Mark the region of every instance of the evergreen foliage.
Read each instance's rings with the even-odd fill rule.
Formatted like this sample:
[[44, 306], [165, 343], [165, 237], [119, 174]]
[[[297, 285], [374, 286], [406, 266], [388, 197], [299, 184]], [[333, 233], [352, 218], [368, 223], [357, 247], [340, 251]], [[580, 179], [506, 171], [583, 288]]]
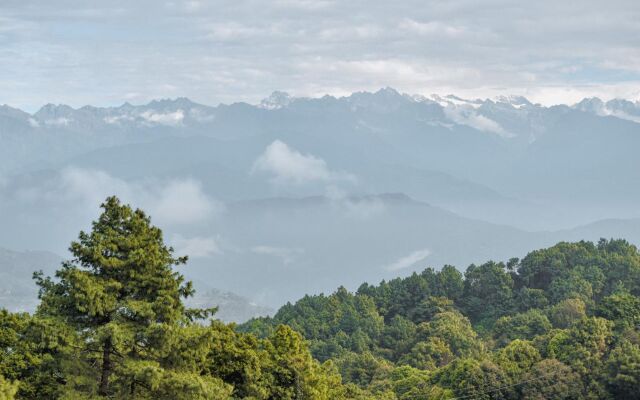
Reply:
[[[399, 399], [408, 394], [393, 383], [397, 373], [406, 374], [416, 386], [409, 398], [532, 399], [638, 398], [640, 377], [640, 254], [637, 248], [623, 240], [601, 240], [596, 244], [588, 242], [560, 243], [550, 248], [533, 251], [521, 260], [514, 258], [505, 263], [491, 262], [470, 266], [463, 275], [449, 265], [438, 271], [431, 269], [375, 285], [363, 284], [352, 295], [343, 288], [328, 296], [307, 296], [297, 304], [288, 304], [272, 317], [255, 319], [240, 326], [240, 330], [260, 335], [283, 322], [304, 333], [316, 358], [335, 360], [344, 381], [382, 397], [382, 387]], [[346, 323], [342, 320], [318, 318], [322, 315], [336, 316], [336, 312], [360, 323]], [[353, 304], [374, 304], [363, 309], [356, 309]]]
[[464, 274], [449, 265], [438, 271], [431, 269], [374, 285], [363, 284], [353, 293], [342, 287], [329, 295], [306, 296], [294, 304], [286, 304], [272, 317], [254, 319], [239, 326], [225, 324], [211, 317], [215, 311], [187, 309], [183, 302], [194, 290], [176, 269], [187, 262], [164, 243], [162, 233], [142, 210], [135, 210], [111, 196], [102, 205], [103, 211], [88, 233], [82, 232], [69, 248], [73, 258], [62, 265], [53, 278], [35, 273], [41, 301], [36, 314], [0, 312], [0, 400], [9, 399], [332, 399], [388, 400], [475, 399], [640, 399], [640, 254], [637, 248], [623, 240], [565, 243], [532, 252], [523, 258], [469, 266]]
[[143, 211], [121, 204], [117, 198], [111, 196], [102, 205], [103, 211], [89, 233], [81, 232], [78, 241], [72, 243], [70, 249], [73, 259], [63, 264], [54, 278], [34, 274], [40, 288], [41, 303], [35, 315], [13, 314], [0, 309], [0, 399], [37, 399], [222, 399], [241, 398], [252, 399], [342, 399], [348, 392], [332, 362], [321, 364], [312, 358], [307, 344], [299, 333], [284, 325], [274, 327], [269, 337], [261, 338], [238, 332], [233, 327], [214, 320], [205, 321], [216, 310], [193, 310], [185, 308], [183, 299], [193, 294], [192, 286], [174, 268], [185, 263], [188, 258], [173, 256], [173, 250], [164, 244], [161, 230], [151, 224], [151, 220]]

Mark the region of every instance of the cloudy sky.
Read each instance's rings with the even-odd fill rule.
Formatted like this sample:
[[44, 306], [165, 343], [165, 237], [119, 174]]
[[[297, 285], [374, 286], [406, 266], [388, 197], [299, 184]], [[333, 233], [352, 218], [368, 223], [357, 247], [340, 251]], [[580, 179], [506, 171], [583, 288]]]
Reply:
[[448, 1], [322, 0], [218, 0], [214, 1], [114, 0], [106, 1], [56, 0], [1, 0], [0, 5], [0, 102], [32, 111], [47, 102], [73, 104], [116, 105], [126, 101], [139, 104], [154, 98], [185, 96], [206, 104], [240, 101], [256, 102], [278, 89], [300, 96], [338, 95], [390, 86], [407, 93], [451, 93], [471, 97], [489, 97], [500, 94], [521, 94], [545, 104], [575, 101], [586, 96], [640, 98], [640, 4], [637, 0], [591, 1], [570, 1], [452, 0]]

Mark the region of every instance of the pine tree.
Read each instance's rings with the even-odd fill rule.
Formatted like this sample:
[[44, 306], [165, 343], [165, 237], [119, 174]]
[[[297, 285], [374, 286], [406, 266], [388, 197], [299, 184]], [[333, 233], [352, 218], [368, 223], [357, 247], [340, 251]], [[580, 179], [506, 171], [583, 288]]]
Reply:
[[[161, 372], [162, 368], [172, 366], [154, 349], [168, 341], [171, 334], [180, 335], [179, 328], [187, 325], [192, 317], [206, 315], [206, 312], [194, 313], [186, 309], [181, 300], [194, 293], [191, 282], [185, 282], [183, 276], [172, 268], [187, 261], [187, 257], [174, 257], [172, 248], [164, 244], [161, 230], [151, 224], [150, 218], [142, 211], [123, 204], [115, 197], [110, 197], [101, 205], [103, 211], [89, 233], [80, 232], [79, 239], [71, 244], [70, 251], [74, 258], [56, 272], [56, 280], [36, 275], [42, 301], [37, 314], [57, 318], [74, 327], [81, 336], [87, 364], [100, 366], [95, 377], [98, 396], [109, 396], [127, 390], [133, 395], [138, 384], [150, 391], [154, 386], [140, 378], [140, 373], [170, 377], [175, 386], [180, 387], [175, 373]], [[205, 387], [195, 376], [192, 385]]]

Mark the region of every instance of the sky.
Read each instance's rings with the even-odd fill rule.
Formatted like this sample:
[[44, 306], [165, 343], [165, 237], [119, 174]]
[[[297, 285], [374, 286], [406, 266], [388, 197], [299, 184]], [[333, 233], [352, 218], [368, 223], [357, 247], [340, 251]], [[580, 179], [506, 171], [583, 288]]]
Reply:
[[454, 94], [465, 97], [482, 98], [508, 94], [522, 95], [542, 104], [574, 103], [585, 97], [640, 99], [640, 2], [636, 0], [580, 1], [539, 0], [535, 1], [478, 0], [420, 1], [352, 0], [224, 0], [210, 1], [180, 0], [93, 1], [79, 0], [0, 0], [0, 102], [34, 112], [45, 103], [63, 103], [77, 107], [89, 104], [100, 106], [119, 105], [126, 101], [139, 104], [158, 98], [187, 97], [208, 105], [241, 101], [256, 103], [277, 89], [298, 96], [346, 95], [354, 91], [373, 90], [389, 86], [410, 94]]

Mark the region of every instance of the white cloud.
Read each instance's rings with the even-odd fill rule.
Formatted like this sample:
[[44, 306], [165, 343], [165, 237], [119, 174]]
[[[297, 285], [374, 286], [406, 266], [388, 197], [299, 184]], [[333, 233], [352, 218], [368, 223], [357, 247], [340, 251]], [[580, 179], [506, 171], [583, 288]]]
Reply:
[[[574, 107], [582, 109], [584, 111], [593, 113], [599, 116], [610, 116], [638, 123], [640, 123], [640, 115], [633, 115], [628, 113], [624, 110], [614, 108], [610, 108], [610, 104], [595, 99], [590, 102], [589, 106], [585, 107], [579, 107], [580, 104], [574, 105]], [[640, 112], [640, 102], [634, 104], [638, 112]]]
[[[70, 200], [74, 199], [81, 200], [84, 204], [95, 207], [103, 201], [107, 196], [116, 194], [124, 199], [130, 199], [136, 197], [136, 188], [122, 180], [114, 177], [103, 171], [84, 169], [73, 167], [67, 167], [61, 171], [58, 180], [55, 184], [57, 187], [44, 193], [47, 200], [56, 201], [61, 198]], [[42, 188], [31, 188], [35, 190], [42, 190]]]
[[344, 40], [344, 37], [350, 37], [356, 40], [367, 40], [374, 39], [384, 32], [378, 26], [372, 25], [364, 25], [362, 26], [342, 26], [325, 29], [319, 32], [319, 36], [321, 39], [329, 41]]
[[251, 173], [261, 172], [268, 173], [274, 176], [273, 180], [278, 183], [292, 183], [299, 184], [316, 181], [325, 182], [336, 180], [354, 180], [355, 178], [348, 174], [331, 171], [324, 160], [311, 154], [304, 154], [290, 147], [279, 139], [268, 145], [262, 154], [257, 158], [252, 167]]
[[[6, 103], [33, 111], [49, 101], [77, 106], [120, 104], [127, 93], [136, 93], [135, 101], [183, 94], [208, 104], [236, 101], [258, 102], [274, 89], [287, 90], [295, 96], [349, 93], [389, 86], [411, 93], [452, 93], [485, 97], [517, 93], [544, 104], [580, 101], [569, 98], [580, 92], [582, 97], [628, 97], [640, 89], [638, 35], [639, 31], [637, 2], [630, 0], [615, 2], [604, 8], [597, 0], [584, 0], [578, 8], [573, 3], [543, 0], [509, 8], [500, 0], [478, 6], [474, 1], [339, 2], [326, 0], [226, 1], [166, 0], [159, 6], [152, 0], [105, 2], [101, 5], [76, 0], [60, 0], [55, 2], [5, 1], [0, 12], [0, 90]], [[102, 27], [90, 32], [73, 28], [84, 17]], [[213, 55], [209, 38], [218, 41]], [[122, 45], [122, 32], [127, 32], [126, 45]], [[95, 51], [95, 42], [101, 42], [100, 52]]]
[[296, 257], [304, 253], [304, 249], [295, 248], [275, 247], [273, 246], [261, 245], [259, 246], [252, 247], [250, 251], [255, 254], [265, 255], [280, 258], [286, 266], [295, 261]]
[[203, 5], [201, 1], [186, 1], [184, 5], [186, 11], [189, 12], [196, 12], [200, 10], [201, 9]]
[[68, 126], [71, 121], [71, 119], [63, 117], [58, 117], [60, 118], [50, 119], [44, 121], [46, 125], [55, 126]]
[[170, 224], [191, 224], [200, 222], [208, 219], [213, 215], [222, 211], [222, 204], [211, 200], [203, 191], [200, 183], [191, 179], [170, 181], [158, 194], [157, 200], [150, 208], [157, 218]]
[[135, 119], [132, 116], [128, 115], [117, 115], [113, 116], [107, 116], [103, 119], [105, 123], [110, 124], [117, 124], [124, 120], [125, 121], [131, 121]]
[[640, 99], [640, 78], [639, 80], [612, 84], [600, 84], [582, 85], [573, 87], [560, 85], [547, 86], [531, 88], [521, 88], [512, 90], [512, 93], [520, 93], [527, 97], [530, 101], [548, 106], [562, 104], [574, 104], [586, 98], [597, 97], [605, 101], [616, 98], [633, 99]]
[[464, 29], [443, 23], [439, 21], [421, 22], [416, 21], [410, 18], [406, 18], [399, 24], [399, 28], [416, 34], [428, 36], [435, 35], [443, 35], [453, 37], [460, 36], [465, 33]]
[[504, 130], [496, 121], [477, 113], [473, 107], [455, 106], [448, 106], [443, 109], [446, 116], [455, 123], [468, 126], [481, 131], [492, 133], [505, 137], [513, 137], [514, 135]]
[[176, 126], [181, 124], [184, 118], [184, 111], [180, 109], [174, 112], [164, 113], [158, 113], [150, 111], [146, 111], [140, 114], [142, 118], [149, 122], [163, 125]]
[[424, 249], [415, 251], [408, 255], [399, 259], [392, 263], [384, 267], [387, 271], [396, 271], [410, 267], [419, 262], [427, 258], [432, 252], [428, 249]]
[[640, 123], [640, 116], [632, 115], [629, 114], [623, 111], [615, 110], [611, 110], [607, 108], [606, 111], [608, 113], [607, 115], [613, 116], [622, 119], [638, 123]]
[[205, 36], [209, 39], [216, 41], [226, 41], [244, 39], [250, 38], [265, 33], [259, 29], [234, 22], [224, 22], [210, 26], [208, 34]]
[[180, 235], [175, 235], [171, 238], [171, 242], [175, 250], [177, 255], [181, 256], [186, 255], [192, 258], [206, 258], [214, 255], [223, 254], [216, 239], [212, 237], [193, 237], [187, 238]]
[[103, 171], [69, 167], [61, 171], [59, 175], [45, 186], [21, 188], [15, 195], [22, 201], [33, 202], [44, 200], [50, 204], [75, 204], [78, 212], [83, 212], [93, 215], [99, 204], [108, 196], [117, 195], [122, 201], [144, 210], [153, 217], [154, 222], [160, 225], [186, 225], [204, 223], [224, 210], [224, 205], [206, 195], [203, 191], [200, 183], [192, 179], [148, 182], [128, 182], [110, 175]]
[[386, 209], [385, 203], [375, 196], [369, 197], [349, 197], [346, 191], [333, 185], [329, 185], [325, 191], [325, 195], [332, 203], [336, 207], [344, 211], [347, 216], [360, 219], [368, 219], [374, 217], [383, 213]]

